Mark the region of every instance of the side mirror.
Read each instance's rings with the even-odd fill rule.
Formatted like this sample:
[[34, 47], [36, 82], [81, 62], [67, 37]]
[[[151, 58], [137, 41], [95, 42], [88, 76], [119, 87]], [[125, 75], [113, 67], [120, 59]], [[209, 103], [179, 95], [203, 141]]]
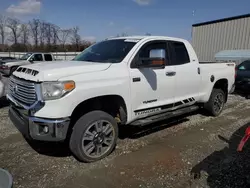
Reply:
[[165, 49], [154, 49], [150, 50], [149, 54], [149, 58], [141, 58], [139, 61], [138, 69], [139, 68], [164, 68], [165, 66], [165, 58], [166, 52], [165, 54]]
[[33, 63], [34, 59], [34, 57], [31, 57], [28, 61], [31, 63]]

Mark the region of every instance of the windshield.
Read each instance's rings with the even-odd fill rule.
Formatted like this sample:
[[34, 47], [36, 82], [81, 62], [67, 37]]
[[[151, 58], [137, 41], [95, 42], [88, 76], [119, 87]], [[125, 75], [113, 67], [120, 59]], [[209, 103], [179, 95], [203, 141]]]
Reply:
[[31, 53], [27, 53], [23, 55], [20, 59], [21, 60], [26, 60], [33, 54]]
[[86, 49], [81, 53], [74, 58], [73, 61], [82, 61], [99, 62], [103, 63], [107, 62], [114, 63], [118, 63], [122, 61], [133, 47], [136, 43], [135, 41], [131, 41], [124, 39], [116, 39], [112, 40], [109, 40], [100, 42], [93, 45]]

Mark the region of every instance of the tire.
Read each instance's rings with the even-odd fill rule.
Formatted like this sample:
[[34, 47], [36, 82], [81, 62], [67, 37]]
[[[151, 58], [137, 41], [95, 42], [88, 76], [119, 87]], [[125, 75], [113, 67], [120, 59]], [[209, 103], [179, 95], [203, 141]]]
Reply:
[[[73, 131], [70, 138], [69, 145], [71, 151], [79, 161], [88, 163], [97, 161], [104, 158], [110, 154], [113, 150], [115, 148], [118, 136], [118, 126], [115, 120], [112, 116], [105, 112], [101, 111], [92, 111], [82, 116], [75, 124], [73, 128]], [[101, 126], [97, 129], [95, 125], [98, 121]], [[106, 144], [107, 148], [102, 148], [98, 150]], [[108, 129], [105, 134], [105, 128], [109, 128]], [[102, 151], [98, 155], [98, 152]], [[88, 149], [86, 149], [88, 145]], [[89, 153], [87, 150], [89, 149]]]
[[[219, 116], [221, 113], [224, 107], [225, 103], [225, 92], [224, 94], [223, 90], [219, 89], [213, 89], [210, 97], [208, 102], [206, 103], [204, 107], [205, 107], [205, 108], [210, 114], [211, 115], [215, 117]], [[219, 100], [221, 103], [215, 102]], [[220, 101], [219, 99], [219, 98], [221, 99]]]

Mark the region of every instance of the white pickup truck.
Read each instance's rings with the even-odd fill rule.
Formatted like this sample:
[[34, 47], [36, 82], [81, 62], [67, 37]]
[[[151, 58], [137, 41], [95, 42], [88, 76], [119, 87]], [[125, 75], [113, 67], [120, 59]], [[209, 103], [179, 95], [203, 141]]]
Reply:
[[69, 141], [69, 146], [74, 155], [81, 161], [90, 162], [99, 160], [110, 154], [116, 145], [119, 125], [127, 126], [131, 125], [142, 126], [158, 121], [190, 112], [204, 107], [212, 116], [218, 116], [222, 111], [228, 95], [234, 84], [235, 68], [235, 63], [199, 63], [195, 52], [189, 42], [182, 39], [157, 36], [128, 37], [112, 38], [97, 43], [86, 49], [72, 60], [55, 63], [40, 63], [19, 67], [10, 78], [9, 90], [7, 96], [11, 103], [9, 114], [10, 118], [23, 135], [30, 139], [44, 141]]
[[2, 74], [10, 76], [19, 66], [23, 65], [27, 65], [43, 61], [55, 61], [55, 60], [54, 56], [50, 53], [25, 53], [20, 59], [8, 60], [0, 60], [0, 71]]

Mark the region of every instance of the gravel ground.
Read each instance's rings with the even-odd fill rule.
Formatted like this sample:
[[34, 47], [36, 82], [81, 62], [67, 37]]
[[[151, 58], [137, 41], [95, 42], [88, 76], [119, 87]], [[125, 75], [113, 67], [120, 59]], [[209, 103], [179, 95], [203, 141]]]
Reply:
[[54, 144], [27, 143], [21, 135], [12, 124], [8, 118], [8, 106], [4, 99], [0, 100], [0, 129], [1, 133], [0, 138], [0, 167], [6, 169], [13, 175], [15, 188], [79, 187], [86, 188], [106, 187], [110, 188], [125, 187], [141, 187], [156, 188], [165, 187], [170, 188], [174, 187], [181, 188], [189, 187], [193, 188], [200, 187], [219, 187], [223, 188], [232, 187], [250, 187], [250, 166], [248, 162], [250, 154], [247, 146], [244, 152], [240, 154], [236, 152], [236, 148], [247, 125], [250, 121], [250, 101], [235, 95], [230, 95], [228, 102], [222, 115], [216, 118], [209, 117], [198, 113], [159, 123], [141, 129], [137, 128], [122, 128], [120, 138], [116, 150], [109, 156], [103, 160], [93, 163], [87, 164], [79, 162], [72, 157], [66, 146]]

